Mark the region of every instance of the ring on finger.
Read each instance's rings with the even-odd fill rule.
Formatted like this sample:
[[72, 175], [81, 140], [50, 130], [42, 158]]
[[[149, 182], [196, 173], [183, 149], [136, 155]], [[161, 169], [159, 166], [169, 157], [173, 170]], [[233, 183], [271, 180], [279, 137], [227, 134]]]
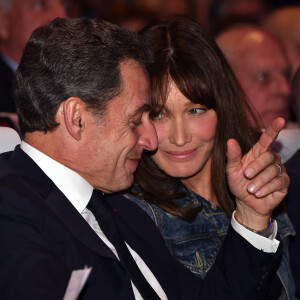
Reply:
[[279, 168], [279, 175], [278, 173], [277, 177], [281, 176], [282, 172], [282, 168], [279, 164], [275, 163], [273, 164]]

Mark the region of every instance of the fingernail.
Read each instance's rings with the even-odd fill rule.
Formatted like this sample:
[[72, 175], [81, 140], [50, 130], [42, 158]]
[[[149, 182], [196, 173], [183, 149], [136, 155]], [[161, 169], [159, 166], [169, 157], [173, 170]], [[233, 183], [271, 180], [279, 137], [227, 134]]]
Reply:
[[253, 173], [254, 175], [254, 170], [251, 168], [245, 170], [245, 175], [248, 177], [252, 177]]
[[262, 196], [262, 192], [261, 191], [257, 191], [255, 194], [255, 196], [259, 197]]
[[253, 184], [252, 184], [248, 187], [248, 191], [251, 193], [254, 193], [255, 192], [256, 186]]

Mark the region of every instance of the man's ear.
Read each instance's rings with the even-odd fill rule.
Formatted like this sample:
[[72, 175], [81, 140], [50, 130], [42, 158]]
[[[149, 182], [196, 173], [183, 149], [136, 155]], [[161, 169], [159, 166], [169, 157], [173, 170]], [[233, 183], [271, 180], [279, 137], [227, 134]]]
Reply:
[[64, 122], [67, 130], [72, 137], [78, 141], [81, 139], [82, 132], [83, 132], [85, 128], [86, 114], [87, 112], [85, 108], [85, 104], [80, 98], [76, 97], [70, 97], [62, 103], [62, 107], [64, 119]]
[[8, 27], [8, 12], [7, 12], [0, 8], [0, 42], [1, 42], [7, 39], [9, 34]]

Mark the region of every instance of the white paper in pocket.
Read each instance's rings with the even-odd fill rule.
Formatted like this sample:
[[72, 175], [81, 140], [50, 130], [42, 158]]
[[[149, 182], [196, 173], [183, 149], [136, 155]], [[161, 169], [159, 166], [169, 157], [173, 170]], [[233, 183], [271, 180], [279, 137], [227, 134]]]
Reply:
[[88, 268], [87, 265], [84, 269], [78, 270], [74, 270], [71, 275], [65, 294], [63, 300], [76, 300], [78, 297], [81, 291], [87, 280], [92, 269], [92, 267]]

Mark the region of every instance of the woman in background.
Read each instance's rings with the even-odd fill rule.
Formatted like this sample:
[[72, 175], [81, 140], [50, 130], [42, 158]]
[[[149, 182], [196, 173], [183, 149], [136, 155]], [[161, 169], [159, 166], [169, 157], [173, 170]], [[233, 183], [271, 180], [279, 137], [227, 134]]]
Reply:
[[[145, 30], [143, 34], [151, 49], [154, 60], [149, 70], [151, 85], [151, 117], [157, 132], [159, 145], [156, 152], [144, 154], [136, 174], [135, 184], [127, 197], [148, 213], [160, 230], [172, 255], [196, 275], [203, 278], [213, 264], [226, 235], [232, 215], [237, 206], [243, 206], [241, 199], [264, 206], [273, 197], [283, 199], [287, 191], [286, 173], [281, 174], [278, 167], [279, 161], [270, 151], [256, 153], [259, 146], [253, 146], [258, 140], [260, 133], [258, 129], [250, 128], [245, 112], [249, 109], [243, 92], [231, 70], [215, 43], [207, 34], [198, 23], [184, 17], [180, 17], [169, 22], [155, 25]], [[284, 246], [282, 262], [270, 295], [270, 299], [278, 298], [283, 293], [293, 300], [294, 286], [289, 264], [288, 249], [288, 235], [295, 234], [286, 213], [276, 215], [279, 235]], [[242, 155], [242, 167], [239, 173], [233, 172], [232, 165], [226, 165], [227, 142], [229, 147], [236, 147], [236, 142], [232, 138], [239, 143]], [[253, 174], [248, 174], [244, 177], [243, 172], [250, 161], [260, 156], [270, 166], [254, 171], [260, 174], [251, 181]], [[267, 228], [258, 234], [269, 237], [271, 231]], [[283, 120], [277, 120], [274, 126], [284, 126], [279, 124]]]

